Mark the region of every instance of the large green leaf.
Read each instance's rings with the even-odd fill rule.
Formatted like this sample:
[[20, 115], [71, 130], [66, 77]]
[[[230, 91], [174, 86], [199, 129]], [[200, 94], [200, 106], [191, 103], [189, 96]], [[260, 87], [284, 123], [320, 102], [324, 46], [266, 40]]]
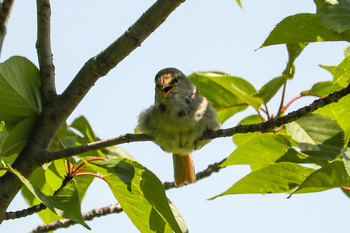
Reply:
[[344, 134], [344, 141], [345, 143], [349, 141], [350, 135], [350, 110], [349, 112], [350, 106], [350, 96], [348, 95], [339, 100], [338, 102], [327, 105], [324, 107], [317, 110], [316, 113], [326, 116], [335, 120], [338, 124], [343, 130]]
[[34, 196], [42, 202], [53, 212], [59, 216], [73, 220], [79, 223], [88, 229], [90, 229], [88, 225], [85, 223], [81, 214], [80, 205], [79, 195], [77, 190], [75, 181], [71, 180], [53, 196], [47, 196], [44, 194], [33, 185], [23, 176], [19, 172], [14, 169], [7, 163], [7, 166], [19, 179]]
[[5, 121], [7, 127], [11, 128], [19, 122], [28, 117], [37, 116], [41, 113], [41, 97], [39, 88], [40, 86], [39, 71], [35, 65], [25, 58], [16, 56], [11, 58], [3, 63], [0, 64], [0, 121]]
[[296, 44], [302, 42], [309, 42], [332, 41], [340, 41], [344, 40], [349, 41], [350, 37], [330, 30], [324, 25], [320, 21], [316, 14], [299, 14], [290, 16], [281, 21], [270, 34], [261, 47], [278, 44]]
[[342, 154], [344, 164], [347, 172], [350, 177], [350, 148], [343, 148], [341, 152]]
[[343, 161], [335, 161], [328, 164], [318, 170], [315, 171], [306, 178], [305, 180], [298, 188], [294, 193], [299, 193], [318, 192], [334, 188], [345, 186], [350, 186], [350, 177], [345, 168]]
[[321, 115], [315, 114], [309, 114], [287, 125], [287, 130], [288, 134], [292, 136], [295, 141], [296, 141], [303, 152], [311, 156], [319, 156], [331, 160], [335, 159], [339, 155], [342, 148], [344, 144], [343, 139], [343, 132], [342, 130], [335, 120]]
[[350, 1], [348, 0], [338, 0], [336, 1], [332, 0], [328, 0], [321, 4], [318, 8], [317, 13], [321, 22], [326, 25], [329, 29], [334, 30], [340, 33], [349, 29], [350, 29]]
[[252, 135], [245, 141], [240, 143], [236, 149], [228, 158], [223, 164], [222, 166], [225, 166], [239, 164], [243, 164], [256, 165], [263, 166], [270, 163], [279, 162], [283, 162], [312, 163], [324, 163], [325, 161], [321, 160], [317, 160], [304, 156], [300, 154], [293, 148], [291, 143], [292, 139], [289, 135], [268, 133], [260, 134]]
[[35, 125], [38, 119], [38, 117], [29, 117], [21, 121], [12, 129], [0, 148], [0, 155], [3, 156], [9, 156], [20, 152], [24, 146], [27, 141], [30, 134], [34, 128]]
[[243, 178], [241, 179], [226, 191], [212, 198], [212, 199], [216, 198], [220, 196], [232, 194], [249, 194], [258, 193], [262, 194], [271, 193], [289, 193], [297, 187], [304, 181], [306, 177], [314, 171], [314, 169], [309, 168], [293, 163], [276, 163], [262, 168], [258, 170], [253, 171]]
[[96, 172], [98, 172], [103, 175], [114, 195], [126, 213], [137, 228], [143, 233], [152, 232], [188, 232], [186, 225], [179, 212], [170, 206], [163, 186], [159, 179], [151, 172], [137, 162], [121, 158], [117, 158], [106, 161], [92, 161], [88, 162], [88, 166]]
[[255, 108], [255, 109], [259, 109], [263, 101], [260, 97], [255, 97], [256, 91], [254, 87], [250, 83], [245, 80], [241, 78], [218, 72], [198, 72], [192, 74], [188, 77], [200, 91], [202, 95], [206, 97], [211, 103], [217, 112], [219, 121], [222, 123], [236, 113], [245, 110], [249, 104]]

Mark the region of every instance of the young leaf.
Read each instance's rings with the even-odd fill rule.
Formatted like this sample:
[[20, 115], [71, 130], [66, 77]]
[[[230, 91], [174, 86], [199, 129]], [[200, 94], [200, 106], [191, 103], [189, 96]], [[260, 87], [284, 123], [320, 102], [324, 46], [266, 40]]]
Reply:
[[319, 156], [331, 160], [335, 159], [339, 155], [342, 148], [344, 144], [343, 139], [343, 132], [335, 120], [321, 115], [315, 114], [309, 114], [287, 125], [287, 131], [298, 144], [302, 151], [307, 154], [311, 156]]
[[332, 0], [328, 0], [322, 4], [318, 7], [317, 13], [321, 22], [326, 25], [329, 29], [337, 31], [339, 33], [343, 32], [346, 30], [350, 29], [350, 1], [348, 0], [338, 0], [336, 1]]
[[38, 116], [41, 112], [41, 96], [39, 88], [40, 86], [39, 71], [34, 64], [25, 58], [15, 56], [0, 64], [0, 121], [5, 121], [6, 127], [11, 128], [22, 120], [29, 117]]
[[11, 130], [9, 134], [4, 141], [1, 148], [0, 153], [1, 156], [8, 156], [19, 153], [23, 148], [38, 119], [38, 117], [29, 117], [21, 121]]
[[277, 164], [272, 164], [250, 173], [246, 176], [241, 179], [226, 191], [210, 199], [214, 199], [221, 196], [232, 194], [252, 194], [281, 193], [288, 193], [292, 191], [302, 183], [308, 175], [312, 173], [314, 169], [309, 168], [293, 163], [275, 163]]
[[10, 165], [7, 164], [8, 167], [19, 179], [33, 195], [46, 205], [51, 211], [55, 213], [59, 216], [73, 220], [79, 223], [88, 229], [91, 228], [85, 223], [81, 214], [80, 207], [80, 202], [78, 193], [76, 187], [75, 181], [71, 180], [54, 196], [46, 196], [17, 171], [13, 169]]
[[294, 44], [302, 42], [310, 42], [331, 41], [335, 41], [350, 40], [349, 36], [342, 35], [333, 31], [329, 30], [326, 26], [321, 23], [316, 14], [299, 14], [290, 16], [281, 21], [270, 34], [261, 47], [272, 45], [281, 44]]
[[178, 217], [180, 214], [174, 209], [169, 206], [169, 202], [165, 194], [164, 188], [161, 182], [154, 174], [137, 162], [121, 158], [118, 158], [106, 161], [92, 161], [88, 162], [88, 166], [96, 172], [98, 172], [103, 175], [114, 195], [126, 213], [137, 228], [142, 232], [183, 232], [187, 232], [188, 231], [183, 219]]
[[350, 186], [350, 177], [345, 168], [343, 161], [334, 161], [315, 171], [307, 177], [303, 183], [298, 187], [294, 193], [299, 193], [318, 192], [323, 191], [334, 188], [345, 186]]

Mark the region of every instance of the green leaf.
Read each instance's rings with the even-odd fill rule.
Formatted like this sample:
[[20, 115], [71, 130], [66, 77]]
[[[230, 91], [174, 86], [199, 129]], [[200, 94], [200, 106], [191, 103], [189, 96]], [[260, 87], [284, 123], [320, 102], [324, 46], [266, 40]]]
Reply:
[[347, 87], [349, 83], [350, 77], [350, 57], [348, 56], [337, 66], [335, 67], [333, 77], [333, 82], [343, 87]]
[[39, 71], [35, 65], [25, 58], [16, 56], [11, 58], [3, 63], [0, 64], [0, 121], [5, 121], [6, 127], [11, 128], [24, 119], [33, 116], [38, 116], [41, 112], [41, 101]]
[[315, 114], [309, 114], [291, 123], [287, 124], [287, 131], [298, 144], [302, 151], [306, 154], [312, 156], [317, 156], [325, 158], [329, 160], [333, 160], [339, 155], [342, 148], [344, 144], [343, 139], [343, 132], [335, 120], [321, 115]]
[[248, 82], [246, 80], [226, 74], [218, 72], [198, 72], [192, 74], [188, 77], [200, 91], [202, 95], [206, 97], [211, 103], [217, 112], [219, 121], [222, 123], [236, 113], [245, 110], [249, 104], [258, 110], [263, 102], [261, 98], [253, 96], [256, 92], [255, 88]]
[[301, 53], [305, 48], [307, 45], [308, 44], [304, 42], [300, 42], [300, 43], [287, 44], [286, 46], [287, 46], [289, 60], [288, 63], [288, 67], [292, 67], [292, 66], [296, 59]]
[[337, 91], [341, 90], [343, 88], [338, 84], [334, 84], [333, 82], [329, 81], [325, 81], [323, 82], [319, 82], [313, 85], [311, 89], [301, 92], [302, 95], [315, 95], [321, 97], [325, 97], [334, 92]]
[[183, 232], [188, 232], [187, 228], [182, 218], [179, 218], [180, 213], [171, 207], [165, 193], [164, 187], [158, 178], [154, 174], [137, 162], [122, 158], [118, 158], [106, 161], [92, 161], [88, 162], [88, 166], [96, 172], [98, 172], [103, 175], [114, 195], [126, 213], [137, 228], [142, 232]]
[[332, 0], [328, 0], [322, 4], [318, 7], [317, 13], [321, 22], [326, 25], [329, 29], [334, 30], [340, 33], [346, 30], [350, 29], [350, 1], [348, 0], [338, 0], [336, 1]]
[[350, 148], [343, 148], [341, 152], [342, 154], [344, 164], [347, 172], [350, 177]]
[[278, 91], [283, 85], [286, 81], [286, 76], [282, 75], [271, 80], [262, 87], [255, 95], [256, 97], [260, 97], [263, 100], [265, 104], [269, 102], [271, 99]]
[[334, 75], [334, 73], [336, 66], [331, 66], [319, 65], [320, 67], [328, 71], [332, 74], [333, 77]]
[[349, 112], [350, 106], [350, 96], [348, 95], [339, 100], [338, 102], [330, 104], [322, 108], [318, 109], [315, 113], [323, 115], [328, 117], [334, 119], [343, 130], [344, 134], [344, 141], [345, 143], [349, 141], [350, 135], [350, 120], [349, 122], [350, 116], [350, 110]]
[[345, 48], [344, 51], [344, 56], [346, 57], [350, 55], [350, 46], [349, 46]]
[[261, 193], [259, 194], [274, 193], [289, 193], [297, 187], [304, 181], [306, 177], [314, 171], [314, 169], [309, 168], [293, 163], [275, 163], [277, 164], [272, 164], [250, 173], [246, 176], [241, 179], [226, 191], [210, 199], [218, 198], [216, 197], [232, 194], [254, 194]]
[[76, 187], [75, 181], [71, 180], [54, 196], [46, 196], [39, 190], [34, 186], [23, 176], [19, 172], [15, 170], [8, 164], [7, 165], [8, 167], [20, 180], [33, 195], [40, 200], [53, 212], [59, 216], [73, 220], [79, 223], [88, 229], [90, 229], [88, 225], [85, 223], [81, 214], [79, 196]]
[[320, 21], [316, 14], [298, 14], [296, 15], [290, 16], [281, 21], [270, 34], [261, 47], [272, 45], [281, 44], [296, 44], [302, 42], [309, 42], [332, 41], [342, 41], [344, 40], [349, 41], [350, 37], [345, 35], [340, 34], [330, 30], [324, 25]]
[[[234, 142], [237, 146], [245, 142], [258, 134], [258, 132], [254, 132], [252, 133], [238, 133], [233, 135], [233, 140]], [[240, 121], [238, 125], [245, 125], [261, 123], [262, 121], [259, 115], [253, 115], [249, 116]]]
[[291, 138], [289, 135], [281, 134], [266, 133], [264, 134], [256, 134], [246, 138], [246, 140], [240, 142], [235, 150], [222, 165], [223, 166], [233, 165], [240, 164], [245, 164], [254, 165], [254, 168], [264, 166], [269, 163], [282, 162], [309, 163], [326, 163], [327, 161], [323, 159], [317, 159], [308, 157], [299, 153], [294, 149], [292, 147]]
[[30, 118], [26, 118], [18, 123], [10, 132], [2, 144], [0, 152], [1, 156], [8, 156], [19, 153], [23, 148], [27, 141], [30, 134], [34, 128], [35, 125], [38, 119], [38, 117], [28, 117]]
[[315, 171], [306, 178], [305, 180], [298, 188], [294, 193], [301, 193], [318, 192], [323, 191], [334, 188], [345, 186], [350, 186], [350, 179], [349, 175], [346, 170], [343, 161], [335, 161], [328, 164], [318, 170]]

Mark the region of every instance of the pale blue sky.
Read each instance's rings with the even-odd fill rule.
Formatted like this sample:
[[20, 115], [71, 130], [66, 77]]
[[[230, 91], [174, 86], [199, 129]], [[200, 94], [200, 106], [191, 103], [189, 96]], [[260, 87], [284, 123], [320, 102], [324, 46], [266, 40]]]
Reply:
[[[98, 136], [102, 138], [114, 137], [134, 130], [139, 112], [153, 103], [154, 93], [153, 76], [161, 69], [169, 66], [176, 67], [186, 74], [196, 71], [215, 70], [221, 71], [245, 78], [253, 84], [257, 89], [272, 78], [278, 76], [284, 70], [287, 59], [286, 48], [282, 45], [269, 47], [257, 50], [277, 23], [289, 15], [306, 12], [315, 13], [315, 4], [310, 0], [281, 1], [277, 0], [260, 1], [256, 0], [243, 0], [244, 10], [240, 9], [234, 0], [187, 0], [168, 18], [166, 22], [136, 50], [105, 77], [101, 78], [71, 116], [68, 122], [81, 115], [87, 117]], [[224, 191], [250, 171], [248, 166], [234, 166], [226, 168], [206, 179], [186, 187], [168, 191], [167, 195], [182, 213], [191, 233], [208, 232], [271, 233], [314, 232], [323, 233], [348, 231], [348, 218], [349, 200], [339, 189], [319, 193], [295, 195], [288, 200], [286, 194], [262, 195], [234, 195], [218, 198], [213, 201], [207, 199]], [[58, 92], [62, 92], [85, 62], [106, 47], [127, 29], [153, 2], [139, 0], [121, 1], [61, 0], [52, 2], [52, 46], [56, 71], [56, 83]], [[288, 100], [318, 81], [332, 78], [327, 72], [318, 67], [318, 64], [337, 65], [343, 58], [343, 48], [348, 44], [343, 42], [310, 44], [297, 61], [295, 78], [289, 83], [286, 98]], [[16, 0], [14, 5], [8, 27], [8, 33], [2, 51], [1, 62], [14, 55], [26, 56], [37, 65], [35, 45], [36, 37], [36, 16], [35, 1]], [[151, 142], [123, 145], [136, 159], [156, 174], [163, 181], [173, 181], [172, 161], [170, 155], [164, 152]], [[227, 157], [235, 148], [230, 138], [214, 140], [207, 146], [193, 154], [197, 172], [205, 169], [207, 165]], [[121, 213], [95, 219], [88, 222], [93, 232], [138, 232], [126, 215]], [[83, 204], [83, 212], [107, 205], [117, 203], [105, 183], [96, 180], [89, 190]], [[28, 232], [42, 222], [38, 217], [32, 216], [25, 219], [7, 221], [0, 225], [0, 232]], [[222, 127], [232, 127], [253, 110], [238, 114]], [[12, 210], [23, 209], [26, 205], [19, 194], [9, 208]], [[71, 228], [56, 231], [81, 233], [90, 232], [81, 226], [77, 225]], [[290, 107], [293, 110], [311, 102], [312, 98], [299, 101]], [[271, 111], [276, 111], [280, 99], [274, 99], [269, 106]]]

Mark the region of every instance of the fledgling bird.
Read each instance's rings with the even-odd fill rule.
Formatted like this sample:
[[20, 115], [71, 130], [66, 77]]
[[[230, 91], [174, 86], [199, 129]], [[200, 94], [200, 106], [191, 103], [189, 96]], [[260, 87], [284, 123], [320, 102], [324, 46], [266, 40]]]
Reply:
[[191, 152], [205, 145], [210, 140], [198, 140], [206, 130], [215, 130], [220, 128], [220, 123], [218, 122], [216, 113], [209, 101], [200, 95], [198, 90], [186, 76], [179, 70], [175, 68], [165, 68], [157, 73], [155, 77], [155, 104], [139, 114], [137, 130], [152, 137], [154, 142], [167, 152], [173, 153], [174, 175], [176, 186], [182, 186], [186, 183], [192, 183], [196, 181], [196, 176], [192, 159], [190, 155]]

